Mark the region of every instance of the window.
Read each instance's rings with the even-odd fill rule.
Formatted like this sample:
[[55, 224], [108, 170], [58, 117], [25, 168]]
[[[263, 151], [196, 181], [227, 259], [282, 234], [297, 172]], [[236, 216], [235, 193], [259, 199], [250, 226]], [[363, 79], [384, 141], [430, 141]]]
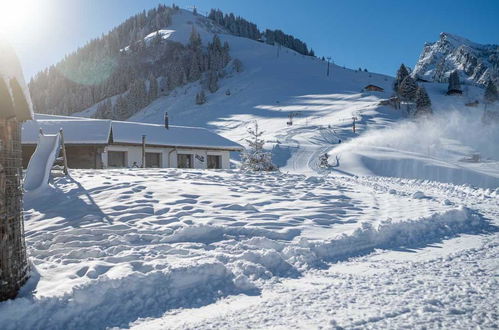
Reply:
[[160, 166], [160, 153], [150, 153], [146, 152], [145, 157], [145, 161], [147, 169], [148, 168], [159, 168]]
[[207, 165], [208, 169], [221, 169], [221, 156], [215, 155], [208, 155], [207, 158]]
[[177, 167], [180, 168], [193, 168], [193, 158], [191, 154], [178, 154], [177, 157]]
[[113, 168], [121, 168], [126, 167], [126, 152], [116, 151], [108, 151], [108, 167]]

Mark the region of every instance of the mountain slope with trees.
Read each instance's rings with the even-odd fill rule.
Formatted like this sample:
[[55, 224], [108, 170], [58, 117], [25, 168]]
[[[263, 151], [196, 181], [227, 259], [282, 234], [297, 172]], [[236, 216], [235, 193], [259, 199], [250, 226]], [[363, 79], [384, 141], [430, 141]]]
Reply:
[[[226, 14], [213, 10], [207, 19], [194, 12], [189, 23], [193, 26], [188, 40], [176, 41], [169, 37], [173, 20], [181, 19], [183, 11], [174, 5], [170, 7], [159, 5], [158, 7], [133, 16], [111, 31], [100, 38], [93, 40], [58, 63], [37, 74], [31, 81], [29, 85], [36, 113], [43, 113], [69, 115], [80, 112], [97, 104], [95, 116], [99, 118], [126, 119], [145, 107], [160, 96], [167, 94], [175, 88], [201, 79], [203, 86], [196, 100], [199, 105], [203, 103], [203, 95], [207, 91], [214, 93], [218, 88], [218, 80], [225, 75], [224, 69], [231, 60], [228, 42], [222, 43], [217, 33], [231, 34], [255, 40], [265, 36], [268, 43], [278, 42], [282, 46], [291, 48], [302, 54], [312, 55], [305, 43], [279, 30], [260, 32], [256, 25], [232, 14]], [[197, 21], [211, 32], [207, 41], [207, 33], [202, 38], [196, 30]], [[241, 63], [236, 60], [234, 64], [236, 71], [240, 70]]]

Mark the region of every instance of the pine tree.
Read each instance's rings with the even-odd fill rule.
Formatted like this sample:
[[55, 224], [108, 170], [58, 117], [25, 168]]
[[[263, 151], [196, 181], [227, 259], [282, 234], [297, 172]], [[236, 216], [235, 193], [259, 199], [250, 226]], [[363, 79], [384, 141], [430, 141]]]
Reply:
[[407, 76], [401, 83], [399, 86], [399, 94], [401, 98], [405, 101], [409, 101], [410, 102], [415, 101], [416, 97], [416, 93], [418, 88], [417, 84], [415, 81], [411, 76]]
[[495, 102], [499, 100], [499, 96], [498, 93], [497, 88], [493, 82], [492, 80], [488, 80], [488, 82], [487, 82], [484, 94], [484, 98], [485, 102], [490, 104]]
[[197, 105], [201, 105], [205, 103], [206, 101], [206, 97], [204, 91], [205, 90], [201, 90], [200, 92], [196, 94], [196, 103]]
[[193, 55], [191, 58], [191, 62], [189, 71], [188, 80], [192, 82], [193, 81], [199, 80], [201, 76], [201, 69], [199, 63], [197, 54], [193, 54]]
[[455, 70], [449, 75], [449, 79], [448, 90], [447, 94], [458, 93], [462, 93], [461, 88], [458, 71], [456, 70]]
[[157, 99], [158, 97], [158, 82], [156, 78], [152, 73], [151, 73], [148, 79], [149, 83], [148, 98], [148, 103], [150, 103]]
[[264, 132], [259, 130], [258, 122], [255, 122], [254, 128], [249, 128], [248, 131], [250, 138], [245, 140], [249, 146], [242, 154], [242, 170], [261, 171], [276, 171], [277, 167], [272, 163], [271, 156], [270, 152], [265, 152], [263, 147], [266, 141], [261, 138]]
[[416, 105], [416, 110], [414, 114], [414, 116], [416, 116], [432, 114], [431, 103], [431, 101], [424, 87], [420, 85], [417, 89], [415, 101]]
[[124, 120], [128, 119], [131, 115], [130, 111], [129, 110], [129, 105], [125, 96], [121, 95], [116, 99], [116, 100], [115, 104], [113, 108], [113, 117], [119, 120]]
[[193, 48], [191, 49], [196, 49], [200, 47], [202, 43], [201, 40], [201, 38], [199, 34], [193, 24], [192, 28], [191, 33], [189, 40], [189, 47]]
[[215, 71], [210, 71], [208, 77], [208, 88], [211, 93], [215, 93], [218, 89], [219, 88], [218, 83], [218, 73]]
[[399, 91], [399, 87], [403, 80], [408, 76], [409, 76], [409, 73], [407, 69], [404, 64], [401, 64], [400, 68], [398, 69], [394, 85], [394, 90], [398, 95]]

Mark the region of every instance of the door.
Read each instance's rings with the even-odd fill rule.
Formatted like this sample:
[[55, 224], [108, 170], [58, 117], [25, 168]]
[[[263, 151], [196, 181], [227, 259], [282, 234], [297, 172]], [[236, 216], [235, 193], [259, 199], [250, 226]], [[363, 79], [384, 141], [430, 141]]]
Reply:
[[146, 152], [145, 157], [146, 167], [149, 168], [159, 168], [160, 166], [160, 153], [156, 153]]
[[126, 167], [126, 152], [118, 151], [108, 151], [108, 167], [111, 168], [122, 168]]
[[207, 165], [208, 169], [221, 169], [221, 156], [217, 155], [208, 155], [207, 158]]

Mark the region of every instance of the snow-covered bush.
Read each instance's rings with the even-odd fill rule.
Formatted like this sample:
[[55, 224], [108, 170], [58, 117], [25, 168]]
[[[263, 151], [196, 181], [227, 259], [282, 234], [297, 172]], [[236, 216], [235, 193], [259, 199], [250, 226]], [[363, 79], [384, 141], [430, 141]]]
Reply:
[[267, 152], [263, 149], [265, 142], [261, 137], [264, 132], [259, 130], [258, 124], [259, 123], [255, 122], [254, 128], [249, 128], [248, 131], [250, 138], [246, 140], [249, 146], [242, 154], [242, 170], [261, 171], [274, 171], [278, 170], [277, 166], [272, 163], [271, 153]]

